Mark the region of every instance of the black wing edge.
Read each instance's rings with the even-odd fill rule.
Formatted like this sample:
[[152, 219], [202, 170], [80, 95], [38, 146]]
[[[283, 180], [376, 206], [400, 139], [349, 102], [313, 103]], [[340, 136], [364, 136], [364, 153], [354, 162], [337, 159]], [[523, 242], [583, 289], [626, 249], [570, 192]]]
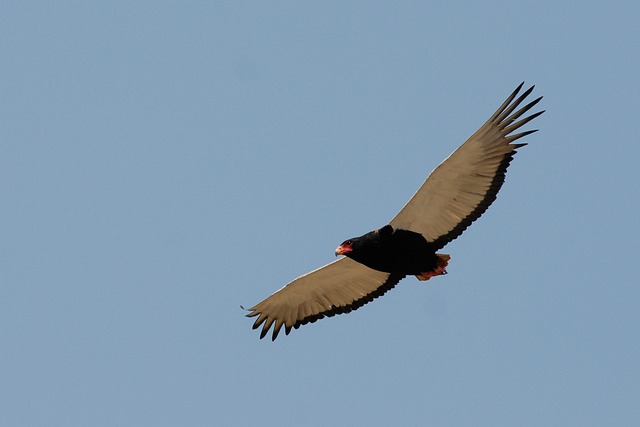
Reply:
[[256, 329], [264, 323], [260, 335], [261, 340], [267, 335], [270, 328], [275, 323], [272, 333], [272, 341], [275, 341], [282, 327], [285, 326], [285, 335], [289, 335], [292, 328], [297, 329], [301, 326], [310, 323], [315, 323], [316, 321], [326, 317], [332, 317], [336, 315], [349, 313], [354, 311], [384, 294], [395, 287], [406, 275], [391, 273], [383, 284], [371, 293], [360, 298], [345, 306], [338, 307], [334, 306], [325, 311], [305, 318], [297, 321], [294, 325], [288, 326], [281, 322], [275, 322], [276, 319], [268, 318], [252, 308], [247, 310], [252, 311], [245, 317], [252, 317], [260, 315], [253, 324], [252, 329]]
[[504, 183], [507, 169], [518, 149], [528, 144], [525, 143], [511, 144], [515, 141], [538, 131], [538, 129], [525, 131], [512, 135], [508, 135], [545, 112], [545, 110], [534, 113], [514, 123], [520, 117], [541, 101], [542, 96], [535, 99], [514, 113], [513, 111], [529, 96], [536, 86], [532, 86], [513, 102], [524, 84], [523, 81], [491, 117], [489, 121], [496, 124], [514, 149], [505, 155], [484, 198], [470, 214], [461, 220], [459, 224], [449, 232], [431, 242], [437, 251], [459, 236], [476, 220], [481, 216], [496, 199], [499, 191]]

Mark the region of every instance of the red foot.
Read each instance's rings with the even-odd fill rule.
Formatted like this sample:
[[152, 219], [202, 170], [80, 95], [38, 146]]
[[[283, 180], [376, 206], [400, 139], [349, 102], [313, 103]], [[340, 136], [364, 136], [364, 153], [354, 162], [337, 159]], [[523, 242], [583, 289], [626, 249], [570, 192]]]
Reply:
[[425, 281], [430, 279], [432, 277], [448, 274], [444, 266], [439, 266], [434, 269], [434, 270], [426, 272], [422, 272], [418, 275], [416, 275], [416, 278], [421, 281]]
[[423, 281], [429, 280], [432, 277], [447, 274], [446, 267], [451, 257], [447, 254], [436, 254], [437, 258], [437, 265], [435, 269], [431, 271], [422, 272], [416, 276], [418, 280]]

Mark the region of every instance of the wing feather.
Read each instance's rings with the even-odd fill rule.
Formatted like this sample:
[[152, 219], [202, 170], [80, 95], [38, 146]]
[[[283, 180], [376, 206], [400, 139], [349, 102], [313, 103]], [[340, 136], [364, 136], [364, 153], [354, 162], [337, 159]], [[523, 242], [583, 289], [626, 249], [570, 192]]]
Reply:
[[319, 319], [349, 312], [360, 307], [385, 293], [396, 285], [405, 276], [376, 271], [347, 258], [342, 258], [297, 278], [261, 302], [250, 308], [247, 317], [257, 317], [252, 329], [262, 326], [260, 338], [264, 338], [273, 325], [272, 340], [276, 339], [283, 325], [287, 335], [292, 327], [296, 329], [301, 325], [314, 322]]
[[506, 171], [517, 149], [527, 144], [513, 144], [513, 142], [538, 130], [529, 130], [516, 134], [511, 134], [543, 113], [541, 111], [520, 119], [538, 103], [542, 97], [537, 98], [516, 111], [533, 90], [533, 86], [516, 98], [525, 83], [521, 83], [483, 126], [478, 129], [471, 137], [442, 163], [434, 169], [420, 188], [389, 224], [395, 228], [401, 228], [421, 233], [438, 250], [461, 234], [470, 224], [481, 216], [496, 198], [505, 178]]

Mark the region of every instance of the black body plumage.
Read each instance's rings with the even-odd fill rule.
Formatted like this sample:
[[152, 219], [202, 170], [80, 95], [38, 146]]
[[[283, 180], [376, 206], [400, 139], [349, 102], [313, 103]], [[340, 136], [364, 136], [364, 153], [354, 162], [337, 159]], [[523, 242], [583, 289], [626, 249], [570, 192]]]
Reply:
[[419, 233], [401, 229], [395, 230], [388, 225], [380, 229], [370, 232], [362, 236], [350, 239], [344, 243], [350, 242], [353, 251], [344, 254], [348, 257], [375, 270], [405, 275], [414, 275], [433, 270], [437, 265], [437, 257], [431, 244]]

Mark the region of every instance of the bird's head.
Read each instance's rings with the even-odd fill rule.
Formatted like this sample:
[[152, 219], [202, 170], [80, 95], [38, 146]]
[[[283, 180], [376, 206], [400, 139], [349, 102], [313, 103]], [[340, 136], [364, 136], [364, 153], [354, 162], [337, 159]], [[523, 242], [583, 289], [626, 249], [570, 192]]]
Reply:
[[394, 230], [390, 225], [386, 225], [386, 226], [368, 233], [362, 236], [349, 239], [345, 241], [336, 248], [335, 253], [336, 256], [341, 255], [358, 258], [358, 255], [363, 255], [369, 251], [374, 243], [391, 235]]
[[347, 255], [354, 250], [354, 240], [357, 240], [355, 239], [350, 239], [345, 241], [338, 246], [335, 251], [335, 256], [342, 255]]

